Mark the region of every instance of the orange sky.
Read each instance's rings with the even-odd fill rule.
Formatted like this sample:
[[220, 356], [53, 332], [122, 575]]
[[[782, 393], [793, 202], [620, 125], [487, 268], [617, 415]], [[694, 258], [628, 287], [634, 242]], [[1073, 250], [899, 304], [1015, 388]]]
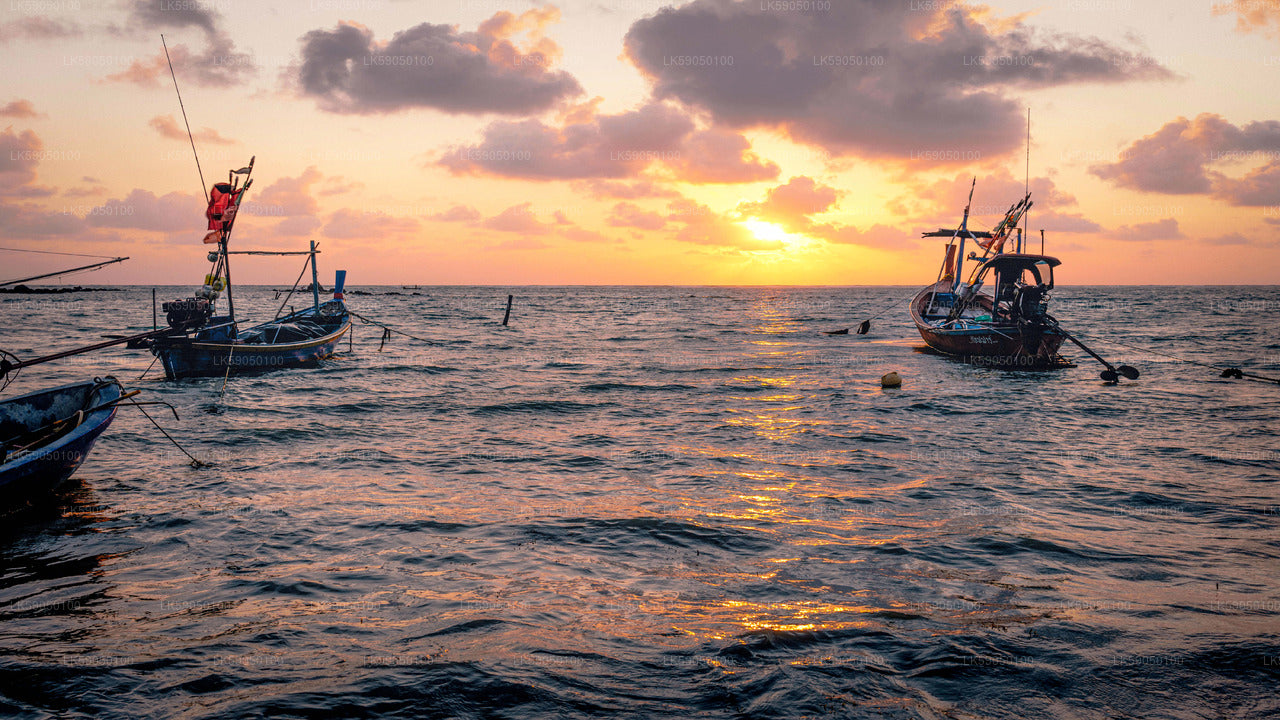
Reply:
[[[943, 244], [919, 234], [957, 221], [973, 176], [975, 228], [988, 228], [1022, 195], [1026, 110], [1032, 118], [1030, 227], [1062, 261], [1060, 284], [1271, 284], [1280, 276], [1280, 120], [1280, 2], [1165, 2], [1086, 0], [1069, 3], [811, 0], [569, 1], [549, 5], [511, 0], [407, 3], [378, 0], [300, 0], [263, 7], [243, 0], [86, 3], [78, 0], [14, 1], [0, 11], [0, 46], [7, 75], [0, 105], [0, 247], [130, 256], [129, 262], [61, 281], [100, 284], [197, 284], [205, 271], [201, 187], [159, 41], [166, 35], [208, 183], [257, 155], [256, 174], [232, 239], [236, 248], [303, 249], [311, 238], [321, 243], [323, 273], [346, 267], [354, 284], [921, 284], [935, 276]], [[80, 263], [75, 259], [0, 251], [0, 281]], [[238, 282], [280, 284], [297, 275], [297, 258], [238, 261]]]

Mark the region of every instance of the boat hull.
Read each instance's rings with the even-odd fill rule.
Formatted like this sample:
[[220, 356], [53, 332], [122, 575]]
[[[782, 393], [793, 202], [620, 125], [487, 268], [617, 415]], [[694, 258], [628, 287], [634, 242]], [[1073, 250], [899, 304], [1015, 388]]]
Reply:
[[[932, 349], [970, 363], [1000, 367], [1016, 367], [1039, 368], [1059, 366], [1063, 362], [1057, 354], [1066, 337], [1048, 327], [1034, 336], [1024, 336], [1016, 325], [986, 325], [970, 322], [951, 327], [941, 327], [938, 321], [930, 319], [925, 315], [933, 294], [949, 292], [951, 283], [945, 281], [924, 288], [911, 303], [911, 315], [922, 338]], [[991, 298], [981, 294], [977, 299], [977, 305], [990, 313]]]
[[186, 339], [153, 344], [152, 351], [162, 363], [167, 378], [174, 379], [254, 374], [289, 368], [313, 367], [334, 354], [340, 340], [350, 329], [350, 322], [345, 320], [337, 330], [318, 338], [298, 342], [274, 344], [250, 344], [237, 341], [205, 342]]
[[[116, 412], [116, 404], [88, 413], [76, 427], [47, 445], [0, 463], [0, 503], [7, 507], [52, 494], [76, 472], [90, 453], [96, 441], [112, 422]], [[112, 381], [76, 383], [31, 393], [0, 402], [0, 437], [10, 437], [22, 430], [32, 430], [54, 420], [74, 415], [76, 411], [116, 401], [121, 395], [120, 385]]]

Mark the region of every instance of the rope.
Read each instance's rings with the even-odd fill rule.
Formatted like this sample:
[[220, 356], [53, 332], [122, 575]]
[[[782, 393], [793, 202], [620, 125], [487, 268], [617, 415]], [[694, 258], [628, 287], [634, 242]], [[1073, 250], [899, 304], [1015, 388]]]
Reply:
[[412, 339], [432, 345], [438, 345], [439, 342], [415, 336], [408, 333], [385, 324], [365, 317], [348, 309], [348, 314], [359, 319], [366, 324], [374, 325], [380, 327], [389, 332], [394, 332]]
[[199, 460], [192, 455], [167, 433], [142, 407], [138, 402], [131, 402], [130, 404], [141, 412], [170, 442], [187, 456], [191, 461], [191, 466], [197, 468], [209, 466], [208, 464]]
[[148, 367], [136, 380], [141, 381], [151, 369], [152, 369], [159, 358], [158, 354], [153, 359], [151, 363]]
[[114, 256], [107, 256], [88, 254], [50, 251], [27, 249], [0, 247], [0, 250], [7, 251], [54, 255], [94, 258], [108, 259], [112, 259]]
[[1113, 343], [1136, 351], [1153, 353], [1180, 362], [1222, 372], [1221, 377], [1233, 377], [1237, 379], [1252, 379], [1260, 381], [1280, 384], [1280, 379], [1272, 378], [1242, 371], [1238, 368], [1217, 366], [1176, 356], [1165, 352], [1135, 345], [1108, 338], [1105, 342]]

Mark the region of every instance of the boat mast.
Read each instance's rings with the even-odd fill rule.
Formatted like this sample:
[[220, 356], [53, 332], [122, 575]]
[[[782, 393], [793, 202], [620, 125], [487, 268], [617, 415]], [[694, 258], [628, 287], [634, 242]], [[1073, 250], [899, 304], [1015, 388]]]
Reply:
[[313, 307], [314, 311], [318, 312], [319, 300], [319, 291], [318, 274], [316, 262], [316, 244], [314, 240], [310, 240], [310, 261], [312, 273]]

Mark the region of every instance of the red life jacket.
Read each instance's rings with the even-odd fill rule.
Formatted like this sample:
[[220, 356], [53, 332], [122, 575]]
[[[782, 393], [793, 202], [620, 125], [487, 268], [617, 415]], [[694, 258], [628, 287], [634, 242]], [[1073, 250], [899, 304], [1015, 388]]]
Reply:
[[223, 231], [229, 229], [233, 223], [237, 208], [237, 201], [244, 188], [235, 191], [229, 183], [219, 183], [214, 185], [211, 191], [206, 216], [208, 220], [208, 230], [213, 231]]

